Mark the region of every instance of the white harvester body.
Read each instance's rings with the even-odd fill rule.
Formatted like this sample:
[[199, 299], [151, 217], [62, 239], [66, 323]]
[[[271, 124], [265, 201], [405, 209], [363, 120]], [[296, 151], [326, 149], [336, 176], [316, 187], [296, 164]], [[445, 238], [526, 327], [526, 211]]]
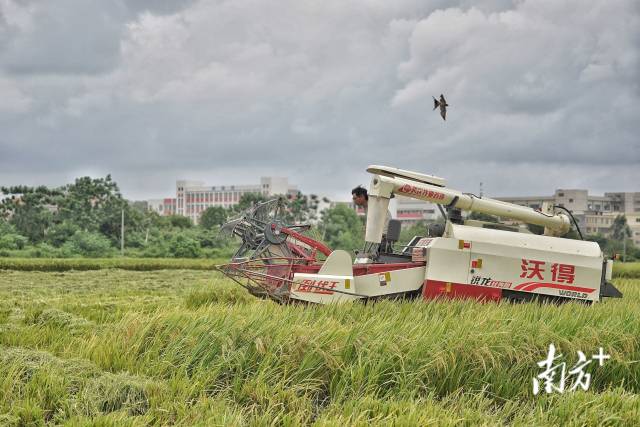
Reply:
[[[373, 174], [369, 192], [364, 248], [353, 262], [349, 253], [342, 250], [334, 251], [273, 219], [268, 220], [259, 208], [232, 225], [236, 234], [242, 237], [243, 245], [223, 272], [238, 281], [239, 276], [247, 279], [246, 288], [256, 295], [269, 297], [280, 301], [295, 300], [321, 304], [394, 297], [453, 298], [523, 301], [533, 300], [598, 302], [603, 297], [622, 297], [621, 293], [610, 283], [612, 261], [606, 261], [598, 244], [594, 242], [557, 237], [566, 234], [571, 226], [571, 212], [563, 213], [557, 206], [545, 205], [539, 210], [460, 192], [446, 187], [446, 180], [434, 176], [383, 166], [370, 166], [367, 170]], [[446, 222], [443, 230], [432, 237], [416, 237], [399, 251], [393, 250], [393, 240], [383, 234], [389, 201], [395, 194], [427, 201], [447, 207]], [[495, 224], [482, 224], [490, 227], [463, 225], [459, 210], [474, 211], [545, 227], [544, 235], [504, 230]], [[315, 256], [318, 251], [328, 257], [323, 263], [317, 263]]]
[[[392, 264], [393, 269], [384, 269], [384, 264], [373, 264], [377, 267], [373, 272], [355, 275], [350, 255], [344, 251], [333, 251], [317, 274], [296, 273], [291, 291], [291, 299], [320, 303], [407, 294], [411, 292], [420, 292], [427, 298], [439, 295], [455, 297], [473, 297], [498, 300], [508, 293], [511, 300], [527, 300], [531, 294], [596, 302], [600, 300], [603, 267], [603, 256], [597, 243], [451, 224], [443, 237], [427, 237], [420, 239], [412, 250], [411, 263], [400, 269], [397, 264]], [[607, 270], [605, 280], [611, 280], [611, 260], [604, 265]], [[362, 270], [367, 265], [357, 264]]]
[[[349, 254], [343, 251], [333, 251], [317, 273], [296, 273], [291, 288], [291, 299], [320, 303], [376, 298], [418, 293], [426, 298], [451, 297], [497, 300], [505, 298], [512, 300], [526, 300], [542, 296], [552, 300], [573, 299], [594, 302], [600, 301], [603, 286], [611, 277], [611, 261], [606, 262], [598, 243], [552, 236], [566, 233], [571, 225], [569, 217], [563, 213], [555, 213], [552, 206], [544, 206], [546, 212], [487, 198], [482, 198], [443, 187], [447, 184], [443, 178], [382, 166], [370, 166], [367, 170], [374, 174], [370, 187], [365, 241], [368, 245], [352, 266]], [[379, 263], [374, 253], [381, 241], [388, 204], [392, 194], [399, 194], [457, 208], [510, 218], [545, 227], [545, 235], [539, 235], [456, 224], [448, 221], [442, 237], [423, 237], [403, 252], [412, 255], [405, 263]]]

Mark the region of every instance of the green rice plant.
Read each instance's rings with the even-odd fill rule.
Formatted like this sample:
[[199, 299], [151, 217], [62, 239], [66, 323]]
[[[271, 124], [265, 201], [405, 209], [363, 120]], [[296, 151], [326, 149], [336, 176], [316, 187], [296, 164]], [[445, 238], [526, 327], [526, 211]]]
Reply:
[[[59, 272], [70, 271], [86, 271], [106, 269], [122, 269], [132, 271], [149, 271], [170, 269], [201, 270], [215, 270], [215, 266], [229, 261], [225, 258], [211, 259], [194, 259], [186, 258], [182, 259], [170, 258], [13, 258], [0, 258], [0, 270]], [[615, 262], [613, 269], [613, 276], [617, 278], [640, 278], [640, 262], [626, 263]]]
[[[580, 304], [483, 304], [472, 301], [386, 301], [323, 306], [283, 305], [251, 297], [243, 289], [213, 271], [176, 270], [142, 271], [108, 269], [91, 271], [48, 272], [5, 270], [0, 275], [0, 353], [0, 424], [129, 425], [509, 425], [636, 425], [640, 406], [640, 283], [639, 279], [613, 279], [625, 296], [589, 306]], [[593, 362], [584, 370], [592, 376], [589, 390], [534, 396], [532, 380], [541, 372], [537, 363], [546, 358], [549, 344], [553, 342], [569, 368], [578, 360], [578, 350], [590, 357], [601, 347], [612, 357], [602, 367]]]
[[613, 272], [613, 277], [626, 278], [640, 278], [640, 262], [628, 262], [626, 263], [614, 263]]
[[210, 286], [191, 291], [185, 298], [185, 306], [190, 309], [195, 309], [205, 305], [222, 303], [231, 304], [245, 303], [252, 302], [255, 297], [251, 296], [247, 291], [239, 287], [224, 287], [216, 286], [220, 283], [219, 279]]
[[4, 306], [0, 306], [0, 324], [6, 323], [7, 322], [12, 311], [13, 310], [9, 307]]

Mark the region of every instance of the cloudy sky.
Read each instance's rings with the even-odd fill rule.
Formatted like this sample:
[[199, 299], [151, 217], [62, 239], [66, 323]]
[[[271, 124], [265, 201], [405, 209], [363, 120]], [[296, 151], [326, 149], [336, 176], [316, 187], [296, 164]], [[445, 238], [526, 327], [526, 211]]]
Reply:
[[[640, 191], [640, 3], [636, 0], [439, 1], [435, 0], [277, 0], [164, 0], [0, 0], [0, 184], [62, 185], [81, 175], [103, 176], [110, 172], [128, 198], [140, 199], [170, 196], [178, 179], [202, 179], [211, 184], [256, 184], [261, 176], [286, 176], [303, 191], [347, 200], [353, 186], [370, 182], [364, 168], [370, 164], [382, 164], [443, 176], [454, 189], [477, 192], [481, 181], [487, 195], [551, 194], [556, 188], [587, 188], [597, 195], [605, 191]], [[444, 93], [450, 105], [446, 123], [433, 110], [432, 97]]]

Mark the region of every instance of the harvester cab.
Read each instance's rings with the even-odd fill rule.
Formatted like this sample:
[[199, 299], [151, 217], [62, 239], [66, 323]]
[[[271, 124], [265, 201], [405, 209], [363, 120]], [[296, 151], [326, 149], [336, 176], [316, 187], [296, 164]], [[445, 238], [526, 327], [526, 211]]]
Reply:
[[[526, 301], [533, 300], [598, 302], [603, 297], [622, 297], [621, 293], [610, 283], [612, 260], [605, 260], [598, 243], [559, 237], [570, 231], [572, 218], [564, 212], [556, 211], [552, 205], [539, 210], [460, 192], [446, 187], [446, 181], [442, 178], [390, 167], [373, 165], [366, 170], [372, 174], [369, 195], [364, 248], [357, 253], [354, 262], [347, 251], [333, 250], [304, 234], [310, 225], [286, 224], [282, 219], [285, 207], [282, 199], [259, 204], [225, 226], [243, 241], [230, 263], [220, 267], [221, 271], [256, 296], [267, 297], [281, 302], [302, 301], [313, 303], [327, 303], [386, 298], [410, 297], [433, 298], [471, 298], [481, 300], [499, 300]], [[390, 222], [386, 240], [382, 238], [389, 201], [395, 194], [431, 202], [441, 207], [447, 219], [444, 227], [426, 236], [418, 236], [399, 249], [395, 249], [399, 234], [399, 223]], [[544, 235], [518, 232], [513, 226], [487, 228], [463, 224], [460, 211], [480, 212], [544, 227]]]

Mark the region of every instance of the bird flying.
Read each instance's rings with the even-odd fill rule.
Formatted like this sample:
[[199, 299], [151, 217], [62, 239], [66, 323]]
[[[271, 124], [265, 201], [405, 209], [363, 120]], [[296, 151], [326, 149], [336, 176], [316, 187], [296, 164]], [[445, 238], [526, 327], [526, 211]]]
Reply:
[[443, 94], [440, 95], [440, 99], [439, 101], [434, 97], [433, 96], [434, 104], [434, 110], [439, 107], [440, 109], [440, 114], [445, 122], [446, 120], [446, 109], [449, 105], [446, 101], [443, 95]]

